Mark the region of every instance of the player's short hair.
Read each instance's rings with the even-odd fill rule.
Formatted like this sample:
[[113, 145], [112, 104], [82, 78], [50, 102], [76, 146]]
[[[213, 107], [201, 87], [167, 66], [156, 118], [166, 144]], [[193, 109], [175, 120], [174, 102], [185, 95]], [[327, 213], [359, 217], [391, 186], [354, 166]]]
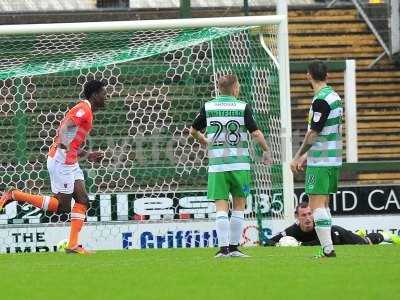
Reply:
[[308, 65], [308, 72], [314, 80], [321, 81], [325, 81], [327, 77], [327, 66], [323, 61], [315, 60]]
[[105, 83], [101, 81], [97, 80], [90, 80], [84, 84], [83, 97], [84, 95], [85, 99], [89, 99], [92, 95], [100, 91], [105, 85]]
[[221, 76], [218, 80], [218, 86], [220, 93], [225, 94], [231, 94], [232, 90], [232, 88], [237, 82], [238, 84], [238, 79], [236, 75], [232, 74], [228, 75]]
[[297, 215], [299, 211], [299, 209], [304, 208], [310, 207], [309, 206], [308, 202], [301, 202], [299, 203], [298, 203], [295, 209], [295, 215]]

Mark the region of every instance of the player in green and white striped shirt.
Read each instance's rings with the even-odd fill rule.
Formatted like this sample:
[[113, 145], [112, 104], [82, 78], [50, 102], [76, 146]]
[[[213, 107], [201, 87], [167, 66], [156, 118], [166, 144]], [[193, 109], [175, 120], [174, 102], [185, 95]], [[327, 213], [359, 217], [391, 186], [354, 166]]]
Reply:
[[336, 256], [331, 237], [331, 227], [332, 221], [329, 206], [329, 198], [331, 193], [336, 193], [338, 184], [340, 168], [342, 164], [342, 144], [341, 127], [343, 111], [342, 102], [339, 96], [326, 82], [327, 76], [327, 67], [322, 61], [314, 61], [308, 67], [308, 78], [314, 90], [314, 96], [309, 114], [308, 125], [308, 129], [302, 145], [296, 154], [291, 164], [291, 169], [295, 174], [302, 169], [307, 158], [307, 164], [305, 190], [309, 197], [310, 206], [313, 211], [313, 216], [316, 230], [322, 249], [317, 257], [334, 257]]
[[[218, 84], [220, 96], [207, 102], [194, 121], [190, 130], [191, 135], [203, 145], [208, 145], [208, 157], [209, 161], [208, 176], [208, 198], [215, 201], [216, 209], [216, 227], [220, 249], [215, 257], [247, 257], [238, 248], [243, 226], [246, 198], [250, 192], [251, 179], [250, 170], [249, 140], [248, 133], [259, 143], [263, 150], [263, 163], [271, 162], [269, 150], [262, 132], [258, 128], [253, 116], [250, 105], [237, 99], [240, 87], [236, 75], [227, 75], [220, 78]], [[229, 207], [228, 203], [230, 193], [233, 197], [233, 208], [229, 222], [228, 215]], [[206, 129], [206, 136], [199, 131]]]

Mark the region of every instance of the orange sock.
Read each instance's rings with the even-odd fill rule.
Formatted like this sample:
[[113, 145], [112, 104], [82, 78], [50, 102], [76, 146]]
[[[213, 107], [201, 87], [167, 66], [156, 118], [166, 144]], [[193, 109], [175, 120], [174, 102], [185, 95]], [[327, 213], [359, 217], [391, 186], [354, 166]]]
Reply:
[[79, 234], [83, 226], [85, 219], [87, 207], [84, 205], [79, 203], [75, 203], [72, 209], [71, 214], [71, 227], [68, 248], [72, 248], [78, 245]]
[[56, 198], [48, 196], [35, 195], [23, 192], [18, 190], [13, 190], [12, 195], [13, 199], [19, 202], [25, 202], [42, 209], [48, 211], [52, 212], [56, 212], [57, 211], [59, 202]]

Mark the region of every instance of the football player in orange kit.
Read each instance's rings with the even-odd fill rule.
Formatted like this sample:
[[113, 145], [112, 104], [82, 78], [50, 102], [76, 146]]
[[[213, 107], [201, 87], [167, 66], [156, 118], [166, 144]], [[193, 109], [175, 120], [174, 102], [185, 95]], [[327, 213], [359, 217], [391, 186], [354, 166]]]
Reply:
[[[58, 129], [54, 142], [50, 148], [47, 161], [47, 168], [49, 172], [51, 184], [52, 196], [35, 195], [23, 192], [15, 188], [10, 188], [4, 192], [0, 200], [0, 212], [8, 204], [13, 201], [17, 201], [20, 203], [27, 203], [47, 211], [61, 213], [67, 213], [71, 212], [71, 227], [69, 241], [65, 251], [67, 253], [89, 254], [91, 252], [84, 249], [78, 242], [79, 234], [83, 226], [89, 204], [89, 199], [85, 187], [83, 173], [78, 164], [78, 157], [84, 157], [93, 162], [100, 161], [104, 156], [103, 152], [94, 152], [88, 153], [80, 148], [85, 141], [92, 128], [93, 116], [93, 112], [105, 106], [106, 94], [105, 86], [103, 82], [96, 80], [91, 80], [86, 83], [83, 92], [85, 99], [80, 101], [72, 108], [67, 112]], [[71, 210], [71, 201], [73, 197], [75, 203]]]

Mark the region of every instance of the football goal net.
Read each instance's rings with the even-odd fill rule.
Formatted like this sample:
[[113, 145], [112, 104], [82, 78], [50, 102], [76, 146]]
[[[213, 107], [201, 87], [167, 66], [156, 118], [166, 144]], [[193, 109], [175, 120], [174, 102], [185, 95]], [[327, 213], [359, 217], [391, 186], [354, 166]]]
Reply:
[[[216, 83], [219, 76], [233, 73], [238, 76], [241, 87], [240, 99], [251, 104], [256, 121], [267, 138], [273, 154], [273, 164], [267, 167], [261, 163], [261, 149], [251, 143], [253, 185], [246, 206], [246, 226], [243, 236], [243, 244], [255, 244], [260, 236], [271, 234], [275, 225], [293, 220], [293, 185], [289, 167], [291, 156], [291, 125], [289, 91], [287, 19], [282, 15], [245, 17], [60, 24], [20, 25], [0, 26], [0, 187], [2, 192], [9, 184], [32, 193], [51, 194], [50, 183], [46, 167], [46, 156], [60, 122], [66, 111], [81, 98], [84, 84], [91, 79], [104, 80], [108, 94], [106, 108], [94, 113], [94, 128], [85, 146], [86, 150], [103, 150], [107, 156], [99, 163], [81, 162], [91, 203], [82, 237], [85, 244], [94, 249], [148, 248], [157, 247], [199, 247], [215, 245], [216, 239], [213, 222], [216, 207], [207, 198], [207, 151], [190, 137], [188, 129], [203, 104], [219, 94]], [[52, 251], [59, 240], [67, 237], [69, 216], [46, 213], [28, 205], [20, 205], [13, 201], [0, 216], [0, 252]]]

